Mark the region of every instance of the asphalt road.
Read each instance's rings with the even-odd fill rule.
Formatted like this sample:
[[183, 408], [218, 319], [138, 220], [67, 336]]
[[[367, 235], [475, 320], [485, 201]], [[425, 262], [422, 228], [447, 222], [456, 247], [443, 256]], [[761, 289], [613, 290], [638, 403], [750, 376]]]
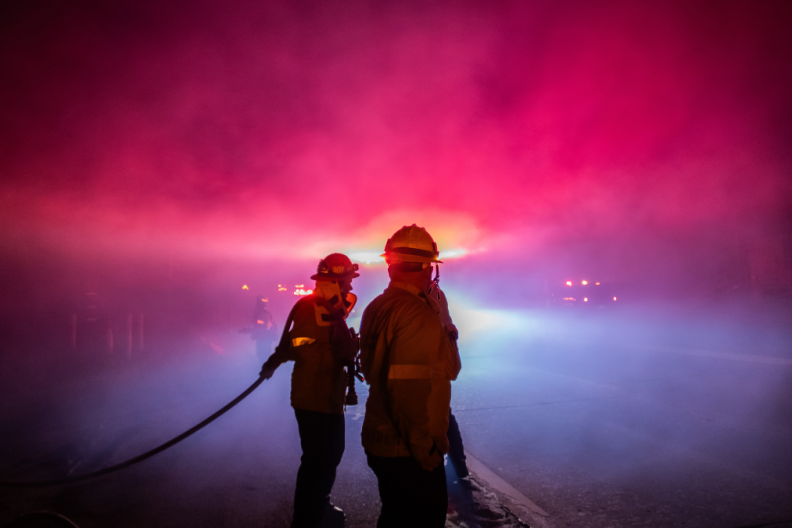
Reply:
[[671, 318], [646, 315], [587, 314], [571, 317], [524, 316], [534, 330], [526, 332], [523, 322], [518, 331], [502, 333], [486, 347], [482, 341], [465, 361], [466, 374], [454, 387], [454, 409], [471, 449], [480, 460], [549, 513], [549, 526], [603, 527], [630, 526], [739, 527], [787, 521], [773, 526], [792, 526], [792, 350], [788, 325], [760, 326], [751, 321], [735, 322], [734, 317], [698, 319], [683, 313]]
[[[517, 526], [515, 514], [533, 526], [610, 527], [652, 526], [691, 527], [792, 526], [792, 333], [787, 316], [736, 312], [720, 313], [655, 309], [614, 313], [459, 311], [454, 316], [462, 329], [463, 373], [454, 385], [453, 408], [469, 450], [483, 466], [547, 513], [546, 517], [526, 511], [490, 483], [480, 478], [472, 491], [459, 488], [450, 472], [454, 526]], [[80, 474], [122, 461], [175, 436], [221, 407], [254, 381], [258, 370], [250, 342], [229, 337], [221, 355], [193, 341], [153, 350], [145, 358], [76, 358], [33, 351], [23, 363], [4, 359], [0, 414], [0, 480], [42, 480]], [[134, 467], [81, 484], [29, 490], [0, 490], [0, 527], [28, 512], [46, 510], [62, 513], [83, 528], [160, 526], [287, 527], [300, 452], [296, 424], [288, 402], [289, 367], [284, 367], [241, 404], [206, 429], [169, 450]], [[365, 389], [360, 389], [361, 405], [347, 413], [347, 445], [332, 498], [348, 514], [348, 527], [375, 526], [379, 505], [376, 484], [359, 444]]]

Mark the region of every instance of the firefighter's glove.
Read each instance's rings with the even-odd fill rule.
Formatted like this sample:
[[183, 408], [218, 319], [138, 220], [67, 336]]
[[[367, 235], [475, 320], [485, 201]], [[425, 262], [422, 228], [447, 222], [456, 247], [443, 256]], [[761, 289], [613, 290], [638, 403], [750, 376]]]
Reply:
[[443, 455], [439, 450], [435, 444], [433, 444], [428, 456], [418, 461], [422, 468], [427, 471], [432, 471], [439, 466], [438, 465], [442, 464], [444, 460]]
[[278, 366], [276, 362], [272, 361], [272, 357], [264, 363], [260, 372], [260, 377], [263, 377], [265, 379], [270, 379], [273, 375]]

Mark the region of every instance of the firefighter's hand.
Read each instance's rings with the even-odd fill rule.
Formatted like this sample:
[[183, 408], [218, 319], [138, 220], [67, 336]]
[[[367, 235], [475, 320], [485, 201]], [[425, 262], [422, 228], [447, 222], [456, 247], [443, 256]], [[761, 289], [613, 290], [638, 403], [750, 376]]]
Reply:
[[432, 471], [445, 461], [442, 453], [433, 445], [432, 449], [428, 457], [418, 461], [423, 469], [427, 471]]
[[446, 332], [451, 340], [455, 343], [458, 339], [459, 335], [457, 327], [453, 324], [447, 324], [445, 327]]
[[265, 379], [270, 379], [273, 375], [278, 366], [274, 366], [267, 364], [270, 362], [265, 362], [262, 367], [260, 374], [260, 377], [263, 377]]

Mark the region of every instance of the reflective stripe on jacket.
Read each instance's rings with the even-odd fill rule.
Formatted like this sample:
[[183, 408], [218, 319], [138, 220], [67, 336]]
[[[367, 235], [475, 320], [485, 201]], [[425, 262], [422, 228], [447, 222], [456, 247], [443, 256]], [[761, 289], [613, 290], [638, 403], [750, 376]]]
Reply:
[[436, 308], [429, 303], [423, 292], [411, 285], [392, 281], [383, 294], [374, 299], [364, 312], [361, 324], [361, 368], [370, 387], [362, 433], [363, 447], [373, 455], [390, 457], [411, 455], [419, 460], [427, 458], [434, 447], [444, 453], [448, 451], [447, 432], [452, 380], [458, 375], [460, 366], [458, 351], [443, 329]]

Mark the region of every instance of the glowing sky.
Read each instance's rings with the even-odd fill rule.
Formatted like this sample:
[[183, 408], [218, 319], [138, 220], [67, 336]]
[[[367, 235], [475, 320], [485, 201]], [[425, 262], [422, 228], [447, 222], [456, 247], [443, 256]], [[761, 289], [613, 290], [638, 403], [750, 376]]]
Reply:
[[35, 2], [2, 8], [0, 40], [1, 97], [0, 218], [7, 247], [27, 238], [74, 252], [95, 246], [137, 252], [176, 251], [195, 256], [226, 253], [257, 257], [319, 257], [332, 250], [377, 251], [396, 228], [413, 221], [432, 230], [442, 248], [539, 254], [546, 248], [596, 241], [600, 247], [621, 247], [715, 230], [722, 237], [751, 237], [789, 222], [792, 127], [792, 9], [788, 2], [495, 2], [130, 2]]

